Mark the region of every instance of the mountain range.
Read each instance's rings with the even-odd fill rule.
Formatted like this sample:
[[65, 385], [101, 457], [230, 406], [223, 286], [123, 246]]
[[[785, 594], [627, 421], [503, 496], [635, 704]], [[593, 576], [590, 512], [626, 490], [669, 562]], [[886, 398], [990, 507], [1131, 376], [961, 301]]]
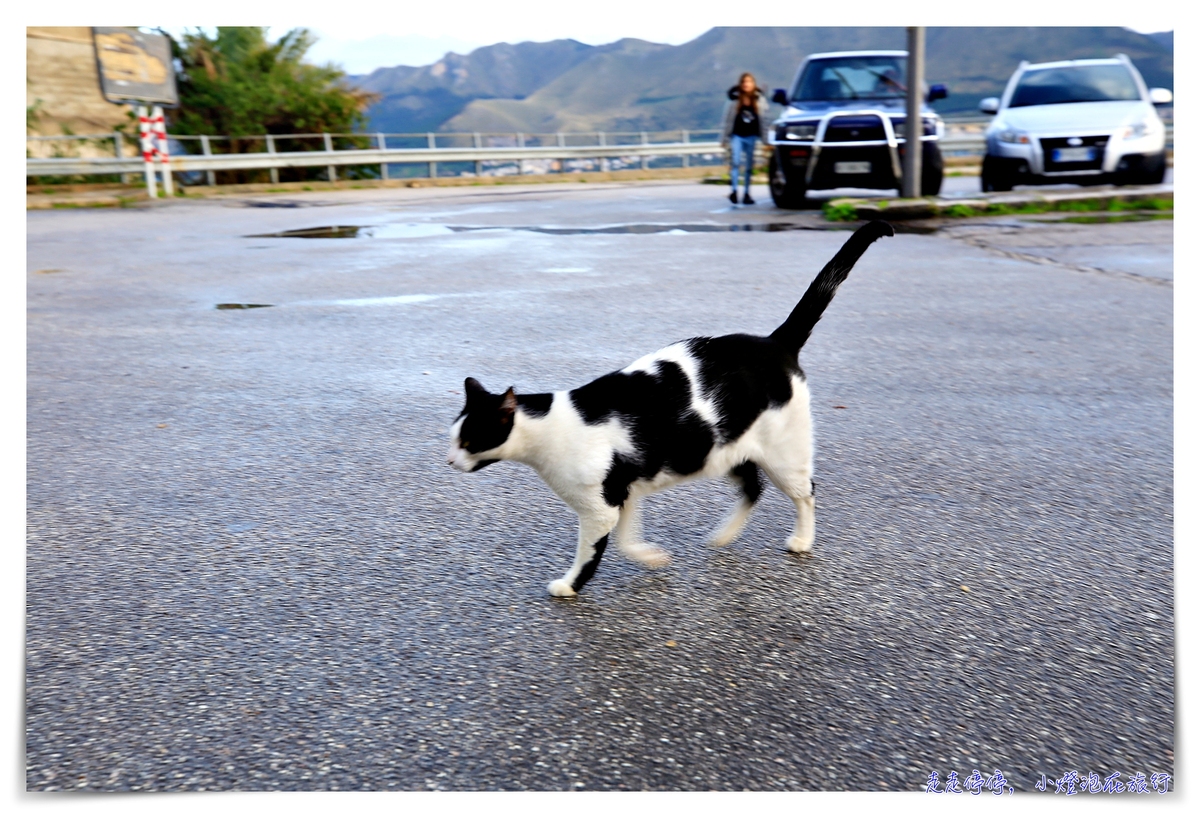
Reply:
[[[647, 131], [717, 127], [728, 89], [743, 71], [751, 71], [763, 88], [789, 87], [801, 60], [809, 53], [863, 49], [905, 49], [905, 29], [896, 27], [717, 27], [677, 47], [630, 38], [595, 47], [572, 40], [494, 44], [463, 55], [448, 53], [435, 64], [419, 67], [397, 66], [347, 78], [352, 84], [381, 96], [368, 112], [370, 130], [393, 133], [464, 132]], [[942, 113], [974, 111], [981, 97], [999, 95], [1018, 62], [1129, 55], [1149, 85], [1173, 88], [1173, 32], [1146, 35], [1118, 27], [1066, 27], [988, 28], [929, 27], [926, 31], [926, 81], [948, 85], [950, 96], [934, 105]]]

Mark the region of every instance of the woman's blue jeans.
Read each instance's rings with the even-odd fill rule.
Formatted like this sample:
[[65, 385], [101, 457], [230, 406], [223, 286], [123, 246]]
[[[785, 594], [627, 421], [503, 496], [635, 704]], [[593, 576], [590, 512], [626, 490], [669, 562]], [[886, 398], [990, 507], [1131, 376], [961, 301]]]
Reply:
[[743, 193], [749, 193], [757, 137], [731, 135], [731, 163], [730, 176], [731, 184], [735, 193], [737, 188], [737, 178], [740, 169], [744, 166], [744, 172]]

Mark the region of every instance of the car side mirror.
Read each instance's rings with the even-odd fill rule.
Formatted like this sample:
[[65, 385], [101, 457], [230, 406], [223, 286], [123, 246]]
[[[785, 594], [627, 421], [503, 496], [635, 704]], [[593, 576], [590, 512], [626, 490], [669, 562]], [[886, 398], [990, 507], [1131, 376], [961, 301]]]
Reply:
[[785, 106], [788, 105], [788, 99], [786, 91], [783, 89], [775, 89], [772, 95], [772, 102]]
[[1164, 105], [1173, 103], [1173, 93], [1169, 89], [1158, 87], [1149, 89], [1149, 97], [1152, 104], [1157, 105]]
[[944, 84], [935, 84], [930, 87], [927, 98], [927, 102], [933, 102], [937, 100], [948, 98], [948, 90]]
[[1000, 106], [1000, 102], [999, 98], [993, 97], [983, 98], [979, 103], [979, 109], [983, 114], [995, 115], [998, 111]]

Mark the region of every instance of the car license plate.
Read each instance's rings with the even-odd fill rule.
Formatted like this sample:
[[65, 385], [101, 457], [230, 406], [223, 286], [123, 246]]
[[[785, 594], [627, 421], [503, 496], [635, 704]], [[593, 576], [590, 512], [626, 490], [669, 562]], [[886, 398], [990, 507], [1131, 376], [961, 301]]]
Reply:
[[834, 171], [838, 174], [869, 174], [871, 171], [871, 162], [836, 162], [834, 165]]
[[1054, 149], [1052, 152], [1052, 158], [1054, 162], [1059, 163], [1082, 162], [1089, 162], [1094, 160], [1094, 149], [1090, 147], [1079, 147], [1075, 148], [1066, 148]]

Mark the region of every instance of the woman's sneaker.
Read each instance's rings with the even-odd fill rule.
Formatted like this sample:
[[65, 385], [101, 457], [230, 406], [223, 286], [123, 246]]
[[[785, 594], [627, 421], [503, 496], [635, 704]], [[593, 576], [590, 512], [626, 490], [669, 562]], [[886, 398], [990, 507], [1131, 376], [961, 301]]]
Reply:
[[749, 192], [747, 192], [743, 195], [742, 204], [751, 205], [755, 204], [755, 200], [750, 196]]
[[730, 201], [734, 204], [737, 204], [738, 202], [736, 190], [731, 192], [729, 196]]

